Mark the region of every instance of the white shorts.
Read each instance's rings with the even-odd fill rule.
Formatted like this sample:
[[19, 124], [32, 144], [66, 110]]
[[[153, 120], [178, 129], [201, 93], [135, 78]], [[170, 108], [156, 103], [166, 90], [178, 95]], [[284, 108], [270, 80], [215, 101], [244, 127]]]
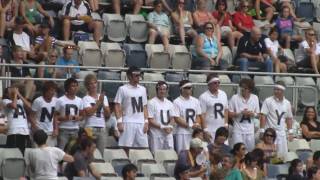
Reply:
[[239, 143], [239, 142], [244, 143], [249, 153], [251, 151], [255, 148], [255, 138], [254, 134], [242, 134], [238, 132], [233, 132], [232, 135], [232, 139], [233, 145]]
[[192, 138], [192, 135], [190, 134], [176, 134], [174, 135], [175, 143], [175, 148], [178, 155], [181, 152], [179, 151], [185, 150], [189, 150], [190, 142]]
[[279, 132], [275, 132], [277, 133], [277, 136], [275, 142], [277, 149], [277, 153], [279, 157], [284, 157], [287, 152], [288, 154], [288, 147], [287, 136], [285, 135], [279, 135]]
[[166, 136], [162, 136], [154, 137], [150, 135], [149, 138], [149, 142], [151, 151], [154, 152], [155, 150], [159, 150], [172, 149], [174, 148], [173, 136], [174, 135], [170, 134]]
[[228, 26], [222, 26], [221, 29], [221, 36], [223, 37], [227, 37], [229, 32], [232, 32], [232, 29]]
[[140, 123], [129, 123], [123, 122], [124, 130], [121, 134], [119, 138], [119, 146], [124, 147], [144, 147], [144, 148], [148, 147], [148, 138], [147, 133], [144, 133], [143, 130], [144, 124]]

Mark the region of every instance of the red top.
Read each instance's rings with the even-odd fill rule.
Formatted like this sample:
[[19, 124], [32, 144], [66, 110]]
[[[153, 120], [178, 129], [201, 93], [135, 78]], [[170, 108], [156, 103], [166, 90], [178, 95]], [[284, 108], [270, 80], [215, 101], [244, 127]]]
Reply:
[[[229, 26], [229, 22], [231, 19], [231, 17], [229, 13], [227, 11], [225, 14], [224, 22], [223, 20], [222, 26]], [[212, 14], [213, 17], [218, 20], [219, 23], [221, 16], [218, 11], [214, 11]]]
[[239, 11], [237, 11], [233, 16], [233, 24], [239, 29], [237, 30], [241, 30], [237, 26], [241, 24], [242, 26], [251, 30], [254, 26], [254, 24], [253, 20], [251, 16]]

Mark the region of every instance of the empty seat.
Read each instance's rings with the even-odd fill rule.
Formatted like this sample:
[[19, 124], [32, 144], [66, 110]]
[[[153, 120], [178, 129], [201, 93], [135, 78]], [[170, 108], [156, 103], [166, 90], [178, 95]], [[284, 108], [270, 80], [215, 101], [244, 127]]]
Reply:
[[[165, 76], [165, 80], [169, 82], [177, 82], [177, 83], [184, 79], [185, 77], [185, 75], [181, 73], [167, 73]], [[177, 85], [172, 85], [172, 83], [169, 87], [169, 96], [168, 98], [172, 100], [173, 100], [179, 96], [180, 94], [179, 86]]]
[[311, 139], [310, 143], [310, 147], [313, 152], [315, 152], [319, 150], [320, 150], [320, 140], [315, 139]]
[[102, 176], [117, 176], [114, 170], [114, 169], [110, 163], [100, 162], [93, 162], [92, 165]]
[[164, 167], [165, 167], [166, 171], [166, 172], [170, 177], [174, 177], [174, 173], [175, 165], [177, 164], [173, 163], [166, 163]]
[[123, 47], [124, 51], [125, 49], [126, 57], [126, 64], [128, 67], [133, 66], [134, 66], [138, 67], [143, 68], [147, 67], [147, 56], [146, 52], [144, 48], [141, 44], [124, 44]]
[[[189, 74], [188, 78], [189, 80], [190, 81], [194, 83], [206, 83], [206, 75], [204, 74]], [[207, 86], [206, 84], [204, 85], [194, 85], [193, 92], [193, 96], [198, 98], [199, 96], [207, 90]]]
[[[156, 82], [159, 81], [164, 81], [164, 78], [162, 74], [160, 73], [144, 73], [143, 76], [143, 80], [146, 81]], [[145, 86], [147, 90], [147, 94], [150, 100], [152, 98], [157, 95], [156, 94], [155, 84], [147, 83], [149, 84], [145, 84]]]
[[125, 17], [125, 21], [127, 26], [128, 32], [129, 37], [131, 41], [135, 42], [140, 43], [146, 42], [148, 39], [148, 25], [146, 21], [142, 15], [138, 15], [126, 14]]
[[222, 51], [223, 53], [221, 59], [222, 59], [228, 62], [228, 65], [232, 65], [233, 63], [233, 56], [231, 51], [229, 47], [227, 46], [222, 46]]
[[79, 40], [78, 45], [80, 49], [79, 51], [80, 59], [80, 63], [84, 66], [101, 66], [101, 60], [102, 56], [101, 51], [98, 46], [96, 42], [92, 41], [80, 41]]
[[310, 150], [296, 150], [296, 154], [298, 155], [299, 159], [303, 161], [305, 164], [309, 158], [312, 157], [312, 151]]
[[304, 139], [293, 139], [293, 140], [288, 142], [288, 150], [294, 152], [297, 150], [311, 150], [309, 143]]
[[164, 52], [164, 48], [162, 44], [146, 44], [145, 49], [147, 53], [148, 59], [148, 64], [150, 68], [168, 68], [170, 65], [170, 56], [168, 52]]
[[267, 175], [268, 179], [271, 178], [275, 178], [279, 175], [286, 175], [288, 174], [288, 170], [289, 166], [288, 164], [276, 164], [278, 165], [271, 164], [267, 164], [267, 173], [268, 173]]
[[124, 150], [122, 149], [104, 149], [104, 159], [105, 161], [110, 163], [114, 160], [117, 160], [128, 159], [128, 158]]
[[[304, 106], [314, 106], [317, 102], [318, 104], [318, 100], [316, 97], [316, 92], [310, 88], [299, 88], [299, 99]], [[315, 87], [315, 83], [313, 79], [310, 77], [296, 77], [296, 85], [301, 86], [310, 86]]]
[[104, 163], [104, 160], [101, 153], [98, 149], [95, 149], [93, 156], [94, 161], [103, 161]]
[[227, 75], [219, 75], [219, 79], [221, 84], [220, 86], [221, 90], [225, 91], [225, 94], [226, 92], [228, 98], [231, 98], [234, 93], [235, 93], [235, 87], [231, 85], [232, 83], [230, 79]]
[[[123, 83], [109, 82], [103, 82], [102, 85], [102, 91], [104, 91], [107, 96], [110, 102], [114, 98], [118, 89], [122, 84]], [[100, 80], [120, 80], [120, 74], [119, 72], [109, 71], [99, 71], [97, 75], [97, 78]]]
[[[272, 95], [273, 95], [273, 89], [275, 88], [271, 87], [262, 87], [264, 86], [260, 87], [258, 86], [257, 88], [258, 92], [258, 96], [260, 101], [262, 102], [268, 97]], [[274, 84], [274, 82], [271, 76], [256, 76], [254, 77], [254, 81], [257, 87], [258, 84], [259, 85], [270, 85]]]
[[295, 159], [298, 159], [299, 158], [297, 154], [295, 154], [297, 153], [292, 151], [290, 152], [285, 153], [283, 158], [284, 160], [284, 162], [290, 162]]
[[[0, 146], [3, 145], [5, 145], [6, 144], [7, 136], [6, 134], [0, 134]], [[0, 81], [0, 83], [1, 83], [1, 82]]]
[[154, 152], [155, 158], [155, 159], [157, 162], [158, 163], [171, 162], [175, 162], [178, 158], [177, 153], [173, 150], [157, 150]]
[[169, 51], [171, 58], [172, 68], [175, 69], [190, 69], [191, 67], [191, 55], [186, 47], [187, 46], [181, 45], [170, 45], [169, 50]]
[[[107, 136], [105, 139], [105, 144], [107, 148], [111, 148], [118, 147], [118, 143], [117, 142], [113, 136]], [[111, 101], [109, 96], [108, 98], [110, 103], [110, 101]]]
[[2, 176], [4, 180], [12, 180], [19, 179], [24, 176], [25, 176], [25, 170], [26, 166], [23, 157], [13, 157], [9, 158], [6, 158], [2, 160], [1, 167], [1, 176]]
[[153, 158], [152, 154], [149, 149], [130, 149], [129, 154], [129, 158], [131, 162], [138, 166], [138, 168], [140, 171], [143, 163], [152, 164], [156, 163], [156, 162]]
[[165, 169], [162, 164], [142, 164], [141, 172], [147, 177], [168, 177], [168, 175], [166, 173]]
[[103, 62], [106, 67], [123, 67], [125, 63], [125, 58], [126, 60], [124, 49], [123, 51], [118, 43], [108, 43], [102, 42], [101, 45], [101, 49], [103, 56]]
[[105, 27], [105, 34], [109, 40], [116, 42], [121, 42], [125, 40], [127, 32], [126, 31], [126, 26], [125, 22], [120, 14], [110, 14], [104, 13], [103, 15], [103, 19]]

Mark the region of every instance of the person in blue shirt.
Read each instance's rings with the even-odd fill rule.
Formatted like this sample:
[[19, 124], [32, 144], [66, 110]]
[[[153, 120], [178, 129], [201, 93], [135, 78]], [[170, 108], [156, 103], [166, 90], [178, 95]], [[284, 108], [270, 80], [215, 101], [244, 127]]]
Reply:
[[[67, 46], [63, 48], [63, 56], [59, 58], [56, 64], [57, 65], [75, 66], [79, 66], [79, 64], [77, 60], [76, 59], [72, 59], [74, 48], [73, 46]], [[78, 78], [78, 73], [80, 72], [80, 68], [57, 68], [56, 77], [59, 78], [64, 78], [73, 77]]]

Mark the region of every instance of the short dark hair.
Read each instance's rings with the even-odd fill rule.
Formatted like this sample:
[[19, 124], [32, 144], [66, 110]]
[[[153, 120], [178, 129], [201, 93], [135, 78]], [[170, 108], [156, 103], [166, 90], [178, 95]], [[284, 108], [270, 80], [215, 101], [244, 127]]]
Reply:
[[46, 143], [48, 136], [45, 132], [44, 130], [40, 129], [38, 130], [33, 134], [33, 138], [36, 143], [38, 146], [46, 144]]
[[45, 82], [44, 83], [42, 89], [42, 93], [44, 94], [45, 93], [51, 89], [52, 89], [56, 90], [57, 88], [57, 84], [55, 82], [51, 81], [47, 81]]
[[141, 69], [135, 66], [132, 66], [128, 68], [127, 73], [126, 71], [127, 76], [131, 76], [133, 72], [138, 72], [136, 71], [140, 72], [141, 70]]
[[80, 149], [83, 150], [81, 151], [86, 150], [87, 147], [91, 147], [94, 143], [95, 142], [91, 139], [89, 138], [85, 138], [81, 140], [80, 145]]
[[221, 136], [228, 137], [229, 135], [228, 129], [224, 127], [221, 127], [216, 130], [215, 139], [219, 136]]
[[239, 84], [240, 88], [242, 85], [246, 85], [249, 89], [251, 91], [253, 91], [255, 84], [253, 80], [248, 78], [244, 78], [240, 80]]
[[158, 6], [156, 5], [161, 4], [163, 3], [159, 0], [154, 0], [153, 2], [153, 6]]
[[217, 0], [215, 7], [215, 10], [218, 10], [219, 4], [223, 3], [225, 6], [225, 10], [227, 10], [228, 6], [226, 0]]
[[73, 84], [74, 83], [78, 85], [78, 82], [75, 78], [71, 77], [72, 78], [68, 78], [64, 83], [64, 90], [67, 92], [69, 89], [72, 83]]
[[314, 151], [313, 157], [313, 161], [317, 161], [320, 157], [320, 151], [316, 151], [315, 153]]
[[255, 161], [258, 161], [257, 155], [256, 157], [255, 154], [251, 152], [250, 152], [246, 154], [244, 158], [244, 162], [247, 166], [248, 165]]
[[130, 163], [130, 164], [125, 165], [122, 170], [122, 175], [124, 180], [127, 176], [127, 173], [131, 171], [137, 171], [137, 167], [133, 164]]
[[157, 93], [160, 86], [165, 85], [167, 86], [167, 91], [168, 89], [168, 84], [164, 81], [158, 81], [158, 83], [156, 85], [156, 91]]
[[273, 142], [275, 142], [277, 136], [276, 131], [272, 128], [267, 128], [264, 133], [263, 137], [264, 139], [267, 135], [267, 133], [271, 133], [274, 137], [273, 138]]
[[312, 167], [310, 167], [307, 171], [307, 175], [308, 179], [312, 179], [314, 175], [315, 174], [316, 174], [319, 169], [317, 168], [319, 167], [314, 166]]
[[240, 150], [241, 146], [245, 146], [245, 144], [241, 142], [237, 143], [233, 146], [233, 148], [230, 153], [234, 155], [236, 155], [236, 153]]
[[200, 128], [196, 128], [193, 130], [192, 137], [193, 138], [195, 138], [195, 136], [201, 133], [204, 133], [204, 130]]

